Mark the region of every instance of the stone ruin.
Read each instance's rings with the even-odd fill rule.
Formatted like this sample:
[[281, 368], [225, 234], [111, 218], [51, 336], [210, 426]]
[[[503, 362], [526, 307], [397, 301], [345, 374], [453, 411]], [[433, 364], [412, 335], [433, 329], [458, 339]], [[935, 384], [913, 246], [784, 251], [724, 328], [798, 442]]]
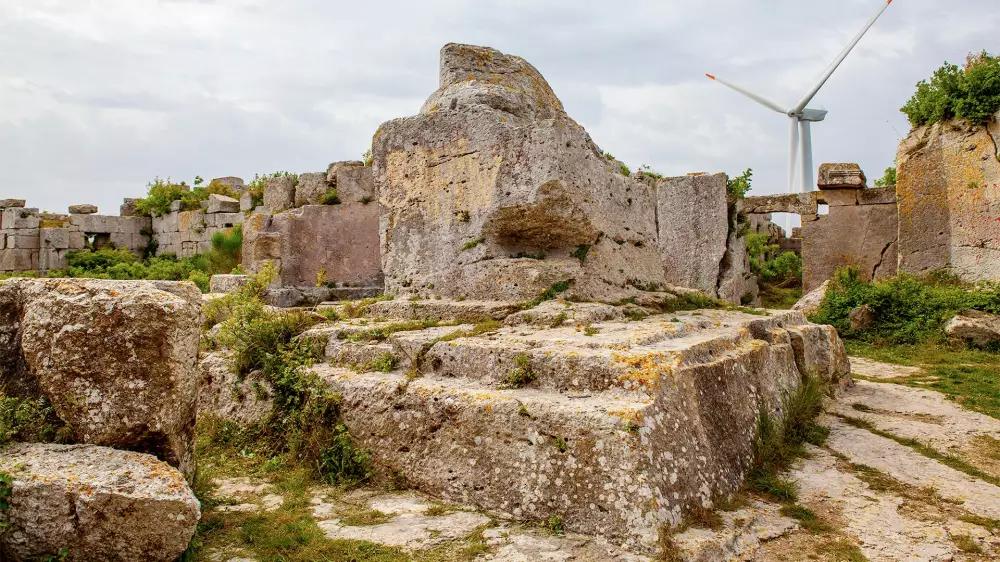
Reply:
[[[568, 530], [596, 534], [637, 553], [657, 552], [661, 531], [678, 526], [690, 511], [711, 507], [740, 489], [750, 468], [760, 411], [781, 418], [786, 397], [813, 376], [837, 388], [849, 383], [850, 366], [835, 329], [809, 323], [801, 312], [740, 309], [704, 299], [705, 295], [744, 304], [757, 298], [743, 243], [744, 216], [753, 229], [767, 229], [765, 214], [789, 210], [805, 215], [801, 248], [810, 285], [845, 254], [863, 256], [874, 277], [917, 268], [910, 263], [959, 265], [988, 257], [992, 242], [968, 246], [966, 232], [999, 238], [946, 214], [951, 251], [911, 251], [909, 193], [926, 188], [907, 174], [953, 155], [944, 130], [922, 131], [927, 143], [909, 149], [900, 165], [900, 196], [868, 188], [857, 166], [824, 166], [819, 193], [731, 201], [723, 174], [664, 178], [624, 175], [567, 113], [543, 77], [526, 61], [488, 48], [449, 44], [441, 52], [441, 83], [417, 115], [383, 123], [373, 138], [373, 165], [339, 161], [325, 172], [268, 179], [260, 208], [244, 196], [237, 210], [231, 200], [142, 222], [152, 239], [182, 255], [202, 250], [203, 239], [188, 236], [196, 224], [219, 229], [244, 224], [243, 266], [250, 273], [271, 262], [279, 271], [270, 298], [286, 305], [386, 291], [395, 299], [318, 305], [344, 319], [320, 323], [299, 336], [323, 351], [312, 371], [341, 397], [342, 420], [359, 446], [371, 451], [378, 473], [445, 500], [470, 504], [498, 516], [530, 522], [559, 517]], [[189, 283], [44, 279], [0, 283], [0, 388], [13, 395], [46, 397], [65, 426], [68, 445], [14, 444], [0, 457], [0, 470], [14, 471], [14, 491], [0, 550], [19, 561], [69, 544], [73, 557], [173, 560], [188, 542], [201, 512], [184, 479], [191, 476], [195, 411], [247, 424], [266, 419], [270, 404], [231, 371], [225, 350], [198, 354], [201, 298]], [[6, 250], [37, 250], [13, 259], [41, 268], [43, 216], [9, 200], [1, 218]], [[61, 228], [77, 239], [118, 229], [117, 222], [77, 207]], [[213, 288], [232, 290], [243, 278], [213, 278]], [[973, 204], [951, 195], [941, 199], [947, 210]], [[369, 364], [390, 356], [393, 370], [373, 372]], [[120, 237], [124, 248], [137, 249], [149, 240]], [[21, 236], [39, 239], [38, 248], [21, 247]], [[694, 302], [716, 307], [690, 311]]]
[[[865, 279], [881, 279], [904, 273], [920, 275], [946, 269], [965, 282], [1000, 281], [1000, 153], [996, 140], [1000, 135], [1000, 114], [986, 126], [977, 126], [955, 120], [917, 128], [901, 142], [897, 156], [897, 185], [870, 189], [858, 164], [825, 164], [820, 167], [817, 193], [746, 197], [740, 208], [753, 222], [765, 220], [770, 213], [781, 212], [801, 215], [803, 227], [791, 236], [800, 249], [803, 262], [803, 289], [808, 292], [821, 286], [840, 266], [856, 266]], [[785, 241], [780, 234], [775, 239]], [[819, 212], [822, 205], [827, 213]]]

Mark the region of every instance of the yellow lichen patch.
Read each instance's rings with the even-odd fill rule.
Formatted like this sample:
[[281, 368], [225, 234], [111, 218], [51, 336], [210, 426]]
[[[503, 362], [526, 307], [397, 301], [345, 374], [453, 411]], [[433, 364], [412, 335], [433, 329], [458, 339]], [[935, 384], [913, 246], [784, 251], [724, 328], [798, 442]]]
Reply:
[[633, 409], [610, 409], [607, 413], [611, 416], [621, 419], [625, 427], [631, 431], [636, 430], [642, 425], [643, 419], [643, 414], [641, 410]]
[[628, 366], [630, 370], [618, 378], [622, 382], [635, 382], [649, 389], [654, 389], [663, 377], [670, 376], [673, 372], [673, 367], [668, 355], [662, 352], [657, 352], [640, 355], [627, 355], [616, 353], [612, 355], [613, 360]]

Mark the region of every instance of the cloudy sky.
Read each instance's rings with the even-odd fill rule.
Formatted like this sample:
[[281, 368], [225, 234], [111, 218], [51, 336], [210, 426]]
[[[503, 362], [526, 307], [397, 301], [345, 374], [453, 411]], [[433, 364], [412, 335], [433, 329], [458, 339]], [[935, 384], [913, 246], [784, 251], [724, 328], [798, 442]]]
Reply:
[[[446, 42], [484, 44], [525, 57], [546, 75], [569, 112], [589, 130], [598, 145], [635, 167], [645, 163], [666, 174], [755, 169], [755, 193], [778, 192], [785, 186], [787, 120], [707, 80], [702, 73], [712, 71], [785, 104], [798, 99], [882, 0], [603, 0], [445, 0], [345, 2], [309, 0], [0, 0], [0, 197], [27, 197], [29, 205], [62, 212], [69, 203], [92, 202], [114, 215], [123, 196], [139, 196], [156, 175], [176, 180], [277, 171], [321, 171], [331, 161], [358, 158], [369, 146], [372, 133], [384, 120], [415, 113], [437, 84], [438, 49]], [[827, 121], [814, 127], [815, 161], [858, 161], [873, 179], [892, 162], [898, 141], [909, 129], [899, 110], [917, 83], [945, 60], [960, 61], [971, 50], [1000, 50], [998, 0], [897, 0], [812, 104], [831, 111]]]

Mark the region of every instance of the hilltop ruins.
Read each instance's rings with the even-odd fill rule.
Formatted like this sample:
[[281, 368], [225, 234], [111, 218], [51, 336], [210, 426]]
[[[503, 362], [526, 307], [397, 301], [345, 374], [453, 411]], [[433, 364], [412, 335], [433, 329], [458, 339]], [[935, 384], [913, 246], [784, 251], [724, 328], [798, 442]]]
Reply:
[[[806, 289], [819, 285], [838, 265], [857, 264], [872, 278], [949, 266], [968, 279], [1000, 279], [997, 153], [982, 130], [958, 132], [937, 126], [916, 131], [902, 149], [897, 189], [869, 189], [857, 165], [824, 165], [818, 193], [732, 199], [723, 173], [666, 178], [625, 174], [568, 114], [542, 75], [525, 60], [484, 47], [450, 44], [441, 50], [440, 85], [416, 115], [385, 122], [373, 135], [372, 163], [337, 162], [324, 172], [270, 178], [261, 202], [212, 195], [202, 208], [153, 217], [97, 215], [94, 206], [73, 206], [68, 215], [43, 214], [18, 200], [0, 201], [0, 271], [65, 268], [67, 251], [105, 246], [187, 255], [206, 250], [213, 233], [243, 225], [243, 275], [215, 276], [212, 292], [236, 292], [255, 272], [277, 270], [266, 297], [274, 307], [306, 307], [312, 325], [295, 338], [317, 351], [309, 372], [340, 397], [339, 414], [355, 443], [370, 452], [379, 477], [505, 518], [524, 521], [560, 520], [571, 531], [600, 535], [615, 545], [645, 555], [663, 550], [662, 533], [741, 490], [751, 466], [761, 413], [781, 420], [787, 398], [812, 379], [838, 390], [850, 384], [850, 364], [835, 328], [810, 323], [801, 312], [741, 308], [757, 302], [757, 285], [749, 267], [744, 236], [770, 212], [799, 212]], [[17, 279], [0, 284], [0, 388], [11, 395], [49, 401], [64, 444], [17, 443], [4, 453], [0, 468], [13, 474], [13, 494], [0, 550], [18, 561], [68, 549], [70, 559], [173, 560], [186, 548], [202, 512], [191, 490], [195, 418], [212, 415], [243, 425], [268, 419], [274, 395], [233, 372], [230, 350], [204, 345], [202, 298], [190, 283], [62, 279]], [[912, 202], [927, 190], [943, 194], [934, 210]], [[350, 303], [332, 301], [384, 293], [394, 298]], [[923, 179], [935, 165], [947, 169], [937, 184]]]

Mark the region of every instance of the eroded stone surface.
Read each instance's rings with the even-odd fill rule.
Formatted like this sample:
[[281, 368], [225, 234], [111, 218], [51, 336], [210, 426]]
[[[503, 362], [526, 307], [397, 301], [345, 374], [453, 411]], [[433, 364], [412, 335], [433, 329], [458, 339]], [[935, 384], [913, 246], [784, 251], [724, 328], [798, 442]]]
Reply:
[[948, 336], [975, 346], [984, 347], [1000, 344], [1000, 316], [975, 310], [966, 310], [951, 319], [944, 325], [944, 331]]
[[0, 459], [0, 469], [14, 477], [9, 510], [0, 511], [0, 520], [8, 526], [0, 536], [0, 555], [7, 553], [14, 561], [40, 559], [66, 548], [72, 561], [106, 560], [113, 561], [145, 560], [169, 562], [175, 560], [188, 545], [200, 516], [199, 503], [177, 470], [149, 455], [89, 445], [13, 444], [4, 449]]
[[187, 282], [94, 280], [90, 279], [13, 279], [0, 284], [0, 366], [4, 385], [14, 394], [45, 396], [71, 430], [74, 441], [150, 452], [190, 476], [193, 472], [193, 437], [199, 378], [196, 366], [201, 319], [201, 295], [195, 285]]
[[[396, 373], [362, 373], [320, 365], [315, 371], [341, 394], [343, 416], [354, 437], [372, 452], [379, 464], [398, 473], [419, 489], [452, 501], [474, 504], [527, 521], [562, 516], [570, 529], [602, 535], [640, 549], [651, 549], [661, 525], [677, 524], [687, 506], [705, 504], [741, 485], [759, 407], [776, 408], [784, 394], [797, 387], [806, 371], [838, 382], [849, 370], [841, 345], [833, 330], [807, 324], [799, 312], [784, 312], [761, 317], [737, 312], [709, 310], [651, 317], [637, 322], [594, 322], [595, 333], [585, 333], [571, 325], [545, 328], [527, 325], [506, 326], [478, 336], [432, 342], [419, 364], [424, 376], [415, 378]], [[359, 329], [356, 321], [335, 324], [326, 330]], [[827, 357], [827, 370], [818, 369], [819, 357]], [[520, 383], [511, 381], [520, 368]]]

